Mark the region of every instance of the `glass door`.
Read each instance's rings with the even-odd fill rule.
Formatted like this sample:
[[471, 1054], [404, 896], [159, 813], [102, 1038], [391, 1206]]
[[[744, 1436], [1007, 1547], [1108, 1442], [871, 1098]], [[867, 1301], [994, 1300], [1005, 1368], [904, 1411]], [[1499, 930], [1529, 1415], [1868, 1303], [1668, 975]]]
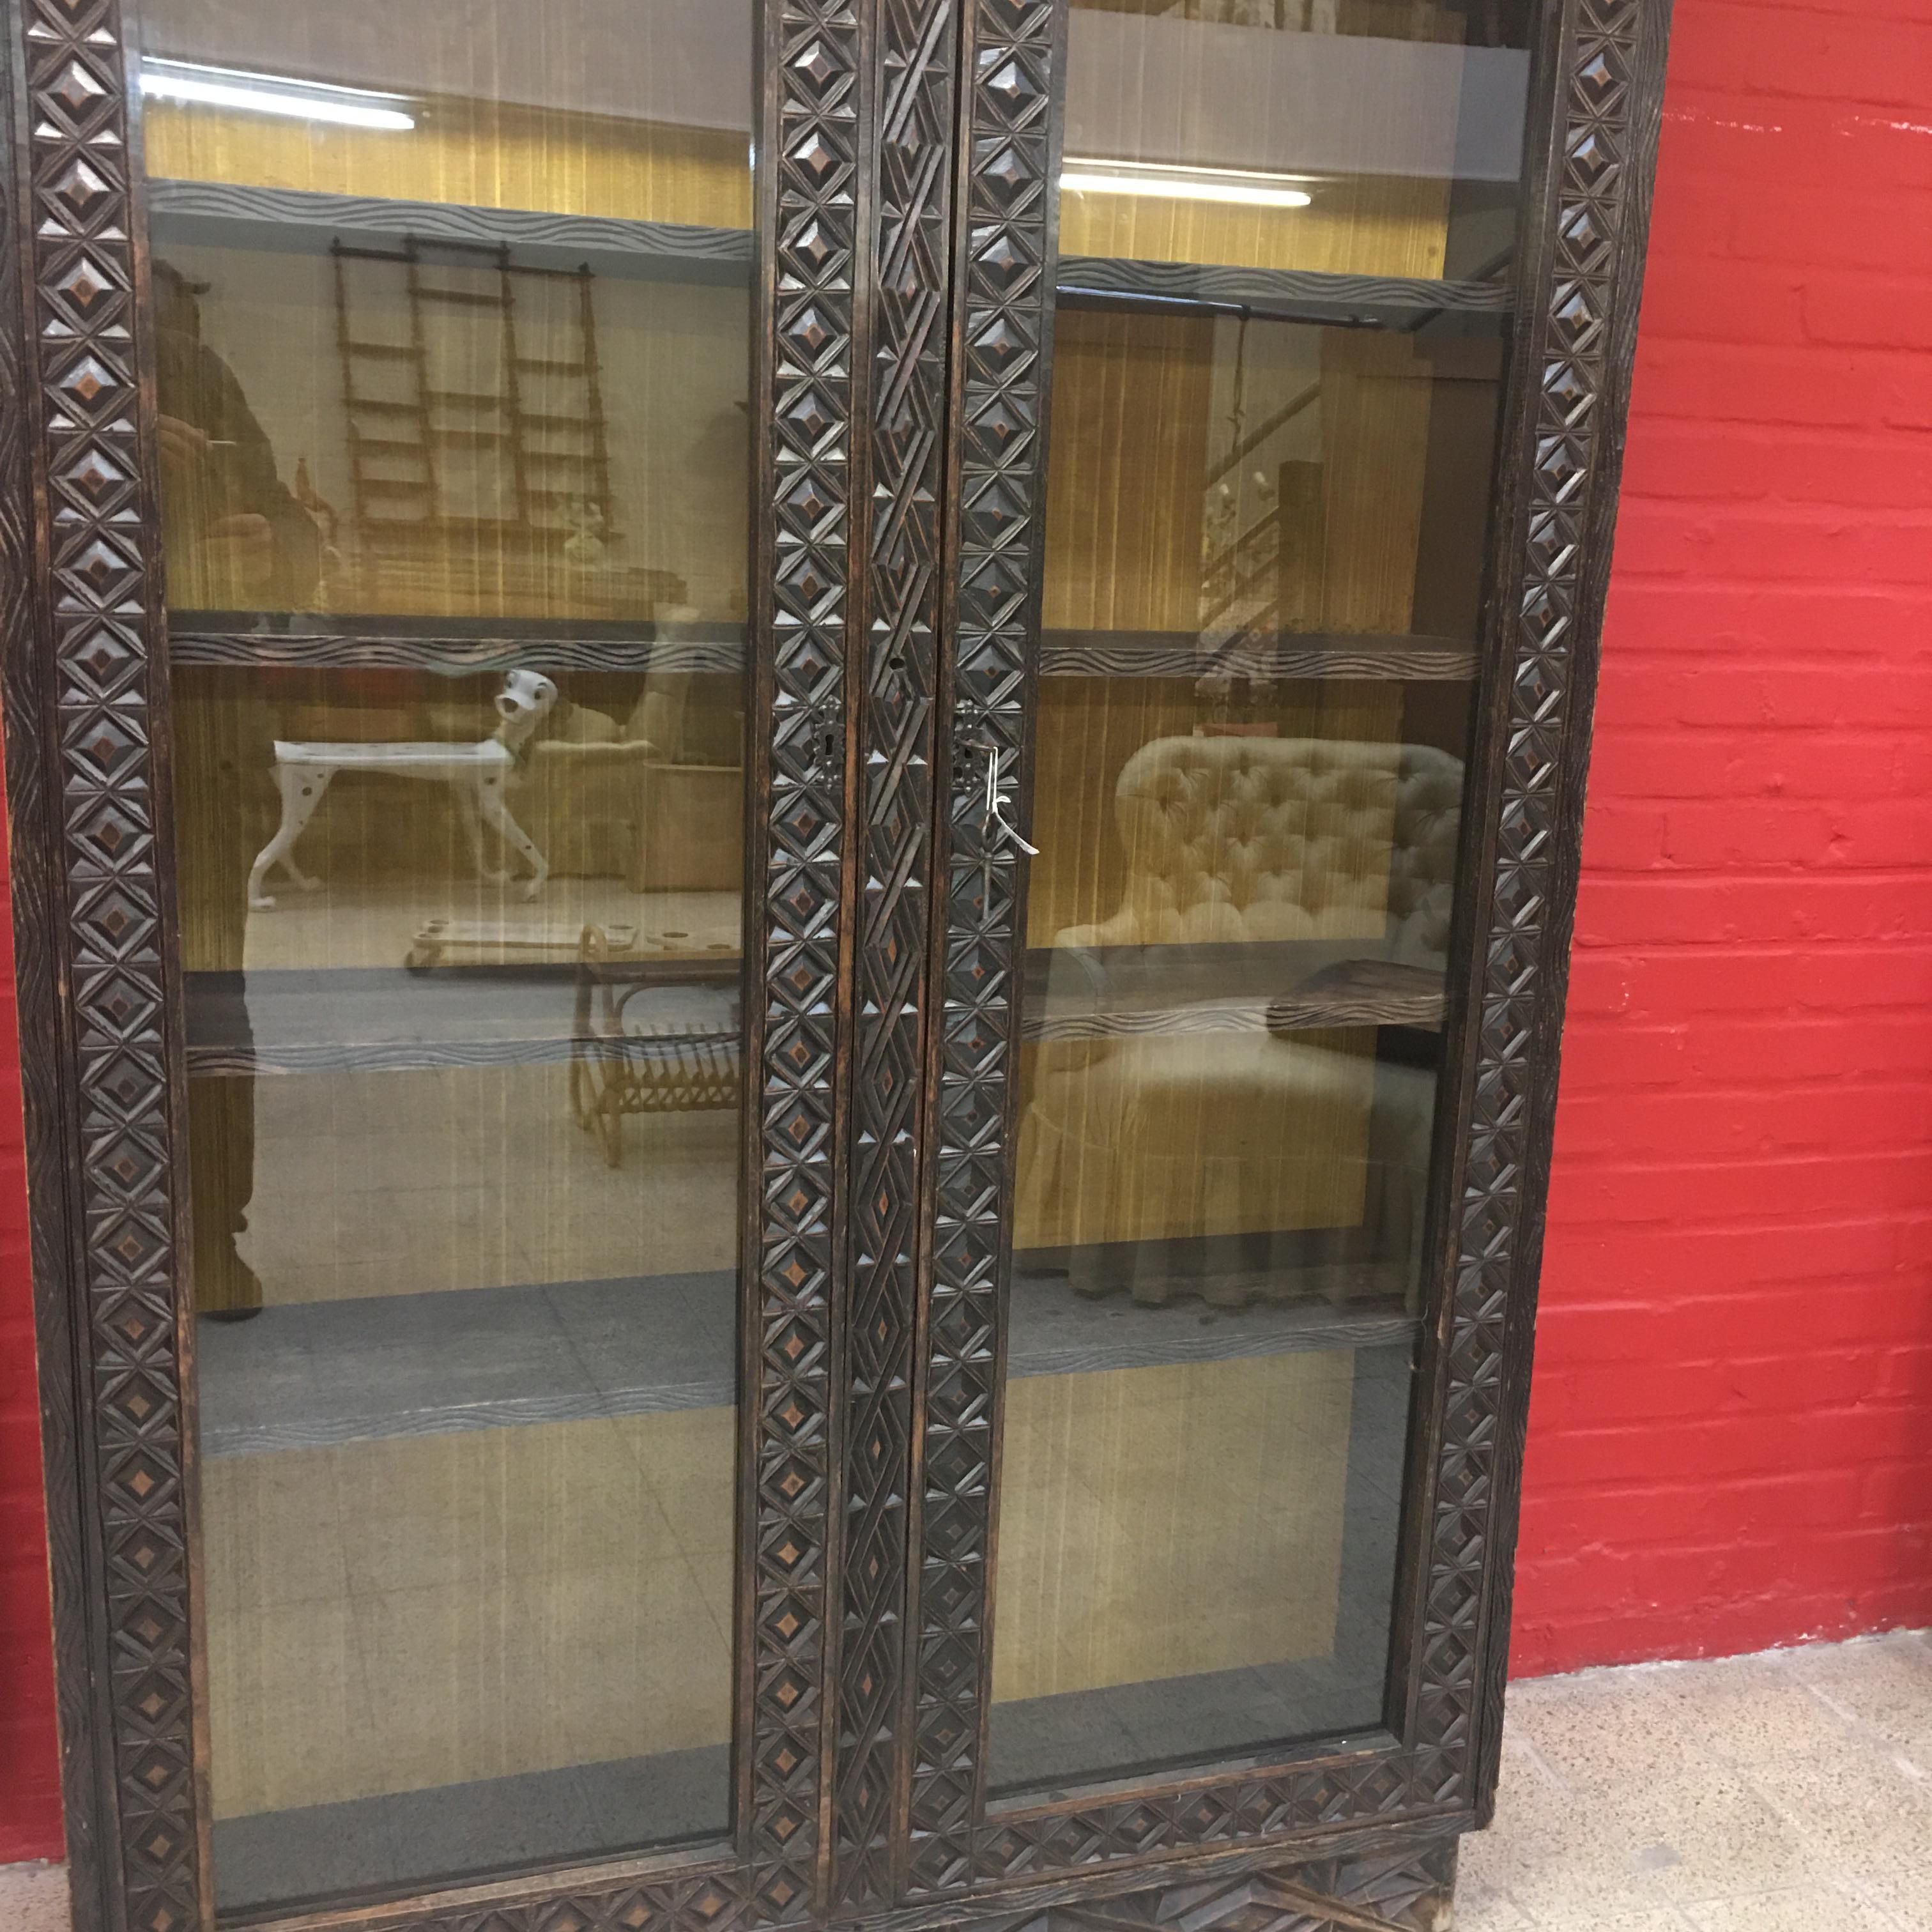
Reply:
[[140, 45], [186, 1044], [214, 1898], [223, 1912], [396, 1893], [729, 1837], [742, 1623], [737, 1583], [748, 1008], [747, 724], [752, 691], [756, 4], [670, 1], [618, 14], [582, 0], [448, 8], [154, 0]]
[[1527, 0], [1078, 0], [1050, 13], [981, 6], [963, 242], [952, 808], [923, 1510], [921, 1628], [930, 1658], [912, 1808], [916, 1886], [1042, 1870], [1024, 1820], [1110, 1782], [1132, 1790], [1400, 1733], [1394, 1693], [1419, 1373], [1444, 1287], [1432, 1218], [1454, 1146], [1442, 1091], [1472, 876], [1463, 831], [1484, 641], [1534, 37], [1543, 14]]

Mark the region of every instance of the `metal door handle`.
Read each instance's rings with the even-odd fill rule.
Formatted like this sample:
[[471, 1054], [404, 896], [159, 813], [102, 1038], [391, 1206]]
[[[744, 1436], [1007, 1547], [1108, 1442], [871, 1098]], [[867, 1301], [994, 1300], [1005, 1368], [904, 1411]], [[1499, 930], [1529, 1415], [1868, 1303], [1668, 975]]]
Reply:
[[1002, 795], [1002, 752], [995, 746], [988, 749], [985, 796], [986, 812], [988, 828], [997, 826], [1008, 843], [1030, 856], [1039, 856], [1040, 848], [1029, 842], [1005, 814], [1005, 801]]

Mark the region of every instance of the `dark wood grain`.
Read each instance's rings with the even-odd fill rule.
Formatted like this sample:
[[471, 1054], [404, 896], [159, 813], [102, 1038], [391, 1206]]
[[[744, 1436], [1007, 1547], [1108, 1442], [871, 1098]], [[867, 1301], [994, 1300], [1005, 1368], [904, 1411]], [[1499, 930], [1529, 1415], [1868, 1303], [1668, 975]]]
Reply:
[[1055, 271], [1056, 291], [1061, 302], [1088, 300], [1162, 306], [1184, 312], [1222, 312], [1306, 321], [1321, 326], [1414, 329], [1426, 322], [1450, 320], [1492, 332], [1501, 326], [1512, 304], [1508, 283], [1367, 276], [1323, 271], [1302, 271], [1062, 255]]
[[991, 1682], [992, 1509], [996, 1485], [1004, 1282], [1010, 1267], [1010, 1156], [1017, 1103], [1015, 975], [1024, 932], [1025, 856], [992, 824], [982, 805], [990, 759], [1013, 775], [1020, 820], [1028, 818], [1046, 500], [1044, 473], [1066, 20], [1052, 0], [969, 0], [964, 10], [958, 133], [960, 214], [952, 268], [952, 400], [949, 424], [946, 572], [951, 603], [940, 686], [946, 718], [935, 874], [946, 882], [930, 963], [935, 1016], [927, 1058], [927, 1134], [933, 1145], [913, 1541], [916, 1682], [908, 1796], [908, 1889], [913, 1896], [957, 1891], [970, 1883], [984, 1790], [985, 1728]]
[[868, 272], [862, 482], [854, 491], [854, 553], [865, 560], [853, 589], [850, 690], [860, 776], [852, 844], [856, 866], [844, 1289], [848, 1299], [838, 1382], [844, 1442], [831, 1901], [838, 1912], [888, 1906], [898, 1895], [906, 1678], [907, 1510], [921, 1196], [920, 1107], [926, 1015], [934, 702], [940, 610], [940, 524], [948, 347], [945, 329], [957, 19], [954, 0], [880, 0], [874, 27], [875, 182], [865, 230]]
[[[354, 668], [428, 670], [453, 674], [477, 674], [522, 667], [556, 675], [588, 671], [741, 671], [746, 662], [742, 630], [736, 626], [640, 622], [626, 634], [571, 635], [554, 626], [532, 624], [524, 633], [484, 637], [403, 633], [373, 620], [365, 629], [343, 620], [340, 628], [244, 631], [212, 628], [190, 622], [170, 627], [170, 655], [173, 664], [269, 669]], [[1478, 652], [1474, 643], [1430, 638], [1286, 633], [1208, 648], [1194, 632], [1046, 632], [1041, 643], [1040, 674], [1054, 676], [1198, 677], [1216, 670], [1280, 680], [1459, 682], [1475, 675]]]
[[[1479, 1825], [1492, 1816], [1500, 1765], [1514, 1578], [1534, 1341], [1596, 683], [1613, 549], [1660, 132], [1673, 0], [1589, 0], [1576, 12], [1566, 63], [1565, 133], [1551, 191], [1555, 234], [1538, 375], [1514, 460], [1529, 466], [1538, 484], [1512, 553], [1522, 561], [1506, 607], [1516, 618], [1518, 669], [1504, 756], [1481, 1035], [1492, 1051], [1500, 1022], [1517, 1022], [1523, 993], [1534, 996], [1527, 1048], [1529, 1106], [1521, 1117], [1522, 1206], [1504, 1338], [1476, 1708], [1474, 1792]], [[1495, 1199], [1496, 1160], [1517, 1150], [1490, 1137], [1504, 1122], [1504, 1095], [1486, 1084], [1486, 1054], [1476, 1070], [1460, 1188], [1468, 1211], [1460, 1266], [1465, 1281], [1479, 1268], [1478, 1202]], [[1539, 983], [1521, 985], [1532, 934], [1540, 953]], [[1528, 896], [1540, 890], [1547, 908], [1534, 933]], [[1552, 454], [1560, 446], [1578, 466], [1573, 484]], [[1534, 824], [1544, 843], [1532, 849], [1523, 836]]]
[[91, 1728], [100, 1765], [99, 1864], [110, 1918], [136, 1932], [170, 1932], [207, 1914], [205, 1720], [198, 1707], [191, 1367], [176, 1278], [182, 1228], [174, 1166], [183, 1096], [168, 854], [165, 669], [158, 664], [158, 542], [150, 476], [152, 391], [141, 299], [146, 267], [135, 233], [122, 20], [114, 0], [34, 1], [14, 15], [16, 110], [26, 124], [32, 228], [26, 317], [34, 401], [26, 414], [39, 521], [34, 574], [52, 705], [45, 753], [61, 798], [56, 864], [62, 1009], [55, 1036], [63, 1103], [70, 1256], [61, 1282], [79, 1361], [53, 1372], [74, 1374], [95, 1672]]
[[342, 620], [340, 628], [236, 632], [202, 627], [192, 621], [170, 626], [169, 654], [172, 664], [268, 670], [373, 668], [428, 670], [451, 675], [481, 675], [521, 668], [556, 676], [578, 673], [744, 672], [747, 657], [742, 626], [724, 624], [662, 624], [645, 620], [628, 630], [609, 626], [612, 634], [572, 634], [568, 628], [538, 623], [500, 635], [442, 635], [382, 628], [378, 619], [365, 630]]
[[39, 370], [28, 242], [34, 224], [19, 23], [9, 14], [5, 95], [0, 103], [0, 720], [4, 720], [14, 980], [24, 1108], [25, 1146], [66, 1852], [74, 1932], [101, 1932], [116, 1922], [119, 1893], [110, 1742], [106, 1735], [107, 1660], [94, 1526], [93, 1454], [86, 1426], [86, 1348], [75, 1294], [72, 1244], [78, 1208], [66, 941], [52, 662], [45, 442], [37, 401]]
[[1210, 646], [1198, 634], [1184, 632], [1126, 632], [1054, 630], [1042, 633], [1040, 673], [1052, 676], [1198, 677], [1218, 670], [1251, 678], [1396, 681], [1458, 681], [1473, 678], [1478, 668], [1478, 648], [1474, 641], [1424, 637], [1282, 633], [1249, 636]]
[[[117, 0], [18, 0], [9, 21], [8, 157], [0, 215], [0, 625], [40, 1379], [76, 1922], [86, 1932], [170, 1932], [209, 1916], [206, 1713], [199, 1705], [192, 1360], [177, 1277], [176, 1147], [187, 1073], [178, 962], [171, 934], [166, 665], [363, 663], [472, 673], [514, 663], [748, 670], [761, 730], [751, 759], [736, 1842], [728, 1851], [616, 1860], [290, 1922], [396, 1932], [740, 1932], [840, 1918], [883, 1932], [978, 1919], [1312, 1932], [1421, 1926], [1447, 1884], [1445, 1834], [1485, 1816], [1494, 1790], [1513, 1543], [1595, 654], [1607, 578], [1669, 14], [1668, 0], [1551, 0], [1513, 311], [1492, 289], [1062, 263], [1097, 294], [1511, 322], [1515, 349], [1490, 628], [1478, 655], [1452, 640], [1273, 640], [1274, 675], [1483, 676], [1483, 716], [1446, 1026], [1444, 1145], [1390, 1732], [1310, 1746], [1270, 1761], [988, 1807], [982, 1786], [1025, 872], [975, 808], [990, 749], [1029, 778], [1030, 717], [1042, 663], [1072, 674], [1130, 675], [1108, 652], [1181, 647], [1038, 634], [1062, 0], [774, 0], [765, 11], [759, 236], [688, 247], [676, 236], [532, 228], [522, 242], [570, 253], [645, 242], [678, 272], [751, 278], [758, 292], [754, 608], [747, 662], [734, 637], [670, 633], [546, 638], [163, 631], [126, 62]], [[162, 186], [168, 219], [253, 223], [278, 213]], [[894, 155], [886, 104], [958, 107]], [[885, 1353], [854, 1349], [853, 1315], [889, 1317]], [[852, 1588], [846, 1562], [883, 1558], [883, 1582]], [[862, 1226], [862, 1172], [893, 1213]], [[886, 1151], [872, 1168], [848, 1159], [862, 1130]], [[929, 918], [916, 887], [942, 878], [948, 902]]]

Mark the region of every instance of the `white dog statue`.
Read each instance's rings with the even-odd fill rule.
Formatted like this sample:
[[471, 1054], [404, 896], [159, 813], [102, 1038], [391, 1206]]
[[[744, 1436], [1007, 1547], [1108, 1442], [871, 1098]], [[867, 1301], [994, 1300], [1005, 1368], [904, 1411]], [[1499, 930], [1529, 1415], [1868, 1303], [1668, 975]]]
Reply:
[[509, 672], [494, 704], [502, 722], [493, 736], [478, 742], [274, 742], [274, 776], [281, 800], [281, 817], [277, 832], [255, 860], [249, 878], [249, 902], [254, 909], [271, 909], [276, 902], [264, 890], [269, 869], [279, 862], [301, 890], [315, 891], [320, 882], [304, 874], [295, 862], [292, 849], [338, 772], [356, 771], [441, 783], [449, 787], [480, 874], [493, 884], [508, 884], [509, 874], [489, 865], [482, 828], [486, 824], [526, 862], [532, 874], [522, 888], [525, 898], [536, 897], [550, 870], [544, 855], [511, 816], [503, 794], [519, 751], [556, 701], [558, 690], [550, 679], [528, 670]]

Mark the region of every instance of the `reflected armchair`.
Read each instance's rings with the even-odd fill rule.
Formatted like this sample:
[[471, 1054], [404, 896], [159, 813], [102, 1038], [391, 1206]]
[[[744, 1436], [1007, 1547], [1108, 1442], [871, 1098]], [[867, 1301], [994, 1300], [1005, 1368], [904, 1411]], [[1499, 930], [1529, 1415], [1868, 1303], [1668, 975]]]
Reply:
[[520, 812], [559, 874], [624, 878], [633, 891], [740, 890], [742, 868], [742, 714], [705, 703], [707, 673], [659, 672], [646, 674], [643, 692], [625, 723], [586, 706], [572, 705], [554, 730], [532, 747], [520, 775]]
[[[1115, 788], [1115, 819], [1127, 870], [1120, 906], [1108, 920], [1064, 928], [1052, 943], [1045, 1012], [1078, 1015], [1072, 1039], [1046, 1035], [1030, 1052], [1020, 1165], [1018, 1240], [1024, 1246], [1086, 1247], [1342, 1228], [1362, 1228], [1384, 1288], [1414, 1301], [1434, 1107], [1433, 1072], [1376, 1054], [1375, 1037], [1358, 1023], [1316, 1030], [1270, 1021], [1270, 1004], [1316, 970], [1357, 959], [1401, 964], [1425, 988], [1444, 967], [1463, 765], [1451, 754], [1425, 746], [1307, 739], [1171, 737], [1147, 744], [1126, 763]], [[1235, 1270], [1214, 1298], [1239, 1303], [1267, 1288]], [[1138, 1298], [1162, 1301], [1167, 1294], [1158, 1266], [1136, 1274]]]

